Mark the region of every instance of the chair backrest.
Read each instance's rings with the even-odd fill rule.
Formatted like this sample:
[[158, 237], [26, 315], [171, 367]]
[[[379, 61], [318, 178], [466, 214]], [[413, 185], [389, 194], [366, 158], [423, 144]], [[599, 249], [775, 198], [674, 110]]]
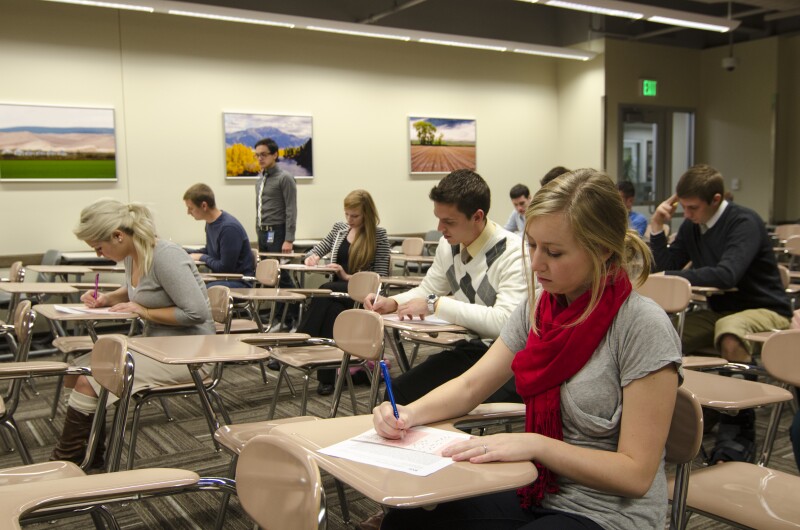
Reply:
[[12, 283], [16, 283], [24, 281], [25, 271], [22, 261], [15, 261], [10, 265], [9, 270], [8, 277], [8, 281]]
[[402, 243], [402, 253], [407, 256], [421, 256], [424, 246], [424, 240], [419, 237], [409, 237], [404, 239]]
[[350, 309], [339, 314], [335, 321], [333, 331], [333, 338], [338, 348], [355, 357], [368, 360], [378, 360], [382, 354], [384, 345], [383, 320], [378, 313], [362, 309]]
[[256, 278], [259, 283], [272, 288], [278, 284], [279, 274], [279, 262], [275, 259], [265, 259], [258, 262], [256, 269]]
[[[61, 252], [56, 249], [49, 249], [44, 254], [41, 261], [41, 265], [57, 265], [61, 263]], [[39, 282], [49, 282], [54, 281], [55, 275], [47, 273], [38, 273], [36, 281]]]
[[213, 320], [218, 323], [225, 324], [227, 323], [231, 310], [230, 293], [230, 288], [226, 286], [216, 285], [217, 286], [212, 286], [207, 289], [211, 310]]
[[289, 528], [300, 530], [315, 530], [325, 527], [326, 515], [325, 495], [318, 466], [310, 453], [285, 437], [270, 435], [260, 435], [250, 440], [241, 451], [236, 470], [236, 487], [239, 499], [245, 511], [259, 527], [269, 530]]
[[701, 405], [692, 392], [684, 388], [679, 388], [677, 393], [675, 406], [666, 444], [666, 461], [677, 465], [672, 498], [672, 509], [670, 517], [670, 530], [684, 529], [686, 517], [686, 502], [689, 477], [693, 460], [697, 455], [701, 447], [703, 435], [703, 415]]
[[348, 296], [358, 304], [362, 304], [366, 296], [371, 293], [375, 294], [380, 285], [380, 277], [378, 273], [371, 271], [361, 271], [352, 275], [348, 283]]
[[800, 329], [791, 329], [778, 332], [768, 338], [762, 347], [761, 359], [765, 369], [774, 379], [800, 388], [800, 341]]
[[791, 282], [791, 275], [789, 270], [786, 266], [782, 265], [778, 265], [778, 269], [780, 274], [782, 285], [784, 289], [788, 288]]
[[679, 313], [687, 308], [691, 300], [691, 284], [684, 278], [678, 276], [656, 275], [651, 275], [643, 285], [636, 289], [642, 295], [652, 299], [668, 313], [673, 314]]
[[16, 362], [26, 362], [32, 338], [32, 332], [36, 316], [36, 313], [31, 309], [32, 305], [30, 300], [22, 300], [17, 305], [14, 312], [14, 331], [16, 338], [16, 352], [14, 357]]
[[108, 392], [119, 398], [114, 416], [106, 462], [107, 469], [111, 472], [119, 470], [131, 392], [133, 387], [134, 367], [133, 356], [128, 352], [126, 336], [117, 334], [99, 336], [91, 352], [91, 364], [92, 376], [101, 387], [96, 412], [92, 426], [86, 454], [81, 467], [86, 470], [92, 464], [104, 423]]

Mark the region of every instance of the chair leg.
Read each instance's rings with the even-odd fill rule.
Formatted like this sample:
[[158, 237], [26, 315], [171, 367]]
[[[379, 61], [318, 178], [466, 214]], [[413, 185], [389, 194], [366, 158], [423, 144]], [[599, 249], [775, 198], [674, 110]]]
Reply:
[[380, 360], [374, 361], [371, 377], [370, 399], [368, 405], [368, 412], [372, 410], [377, 405], [379, 388], [381, 379], [380, 378]]
[[29, 387], [35, 396], [39, 396], [40, 394], [38, 390], [35, 381], [30, 377], [26, 379], [26, 383]]
[[213, 389], [208, 392], [213, 398], [226, 424], [229, 425], [233, 423], [220, 395]]
[[286, 378], [286, 365], [281, 364], [277, 382], [275, 388], [275, 389], [267, 420], [273, 420], [275, 412], [281, 384], [284, 378]]
[[267, 384], [267, 375], [265, 363], [262, 359], [259, 363], [261, 373], [263, 382], [265, 384]]
[[163, 397], [159, 397], [159, 401], [164, 412], [168, 422], [173, 422], [174, 418], [172, 414], [171, 413], [167, 400]]
[[63, 389], [64, 381], [64, 376], [60, 374], [57, 378], [55, 389], [55, 393], [52, 404], [50, 419], [50, 422], [54, 420], [57, 413], [61, 394]]
[[341, 508], [343, 521], [345, 525], [350, 525], [350, 519], [349, 508], [346, 497], [343, 484], [340, 480], [334, 478], [335, 485]]
[[96, 527], [100, 528], [100, 524], [112, 530], [121, 530], [120, 526], [107, 506], [101, 505], [91, 511], [91, 515]]
[[[222, 530], [231, 495], [231, 493], [227, 491], [223, 491], [220, 508], [218, 512], [215, 524], [215, 530]], [[233, 455], [229, 467], [228, 473], [231, 478], [235, 478], [235, 474], [238, 457], [237, 455]]]
[[354, 416], [358, 415], [357, 404], [357, 400], [355, 395], [354, 384], [349, 369], [345, 372], [348, 383], [350, 397], [351, 399], [351, 403], [353, 414]]
[[131, 431], [128, 454], [127, 465], [127, 470], [132, 470], [134, 466], [135, 451], [138, 432], [141, 409], [145, 403], [145, 401], [137, 401], [137, 402], [134, 408], [133, 417], [131, 427]]
[[310, 372], [306, 370], [303, 374], [303, 391], [301, 403], [301, 416], [306, 415], [307, 407], [307, 403], [308, 389], [310, 378]]
[[13, 440], [13, 444], [17, 449], [24, 464], [29, 465], [34, 463], [30, 454], [19, 433], [17, 425], [12, 418], [8, 418], [1, 424], [4, 429], [3, 430], [8, 432], [11, 436]]
[[[346, 352], [342, 360], [339, 370], [339, 374], [336, 379], [334, 393], [330, 411], [329, 418], [335, 417], [337, 413], [339, 404], [341, 397], [344, 381], [344, 374], [349, 372], [349, 362], [350, 356]], [[352, 390], [352, 383], [351, 388]]]

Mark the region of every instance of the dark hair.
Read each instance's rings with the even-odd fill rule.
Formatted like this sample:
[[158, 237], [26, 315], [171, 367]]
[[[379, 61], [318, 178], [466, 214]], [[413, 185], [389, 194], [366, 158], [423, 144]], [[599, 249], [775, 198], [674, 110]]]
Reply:
[[524, 197], [529, 198], [530, 196], [530, 190], [526, 185], [522, 184], [517, 184], [511, 188], [510, 193], [510, 197], [512, 200], [520, 197]]
[[460, 169], [452, 172], [445, 177], [435, 186], [430, 191], [429, 198], [435, 202], [456, 205], [457, 209], [469, 218], [478, 210], [483, 210], [484, 215], [488, 215], [491, 201], [490, 190], [484, 179], [478, 173], [465, 169]]
[[265, 138], [260, 140], [255, 143], [254, 148], [255, 150], [259, 146], [266, 146], [270, 153], [273, 154], [277, 153], [279, 149], [278, 144], [271, 138]]
[[724, 196], [724, 180], [720, 172], [714, 168], [706, 164], [699, 164], [689, 168], [680, 178], [676, 187], [676, 192], [679, 198], [686, 198], [697, 197], [710, 205], [717, 194]]
[[542, 187], [546, 185], [553, 180], [561, 175], [570, 171], [566, 168], [562, 166], [558, 166], [553, 168], [545, 174], [545, 176], [540, 180], [540, 184]]
[[213, 191], [207, 184], [199, 183], [190, 187], [185, 193], [182, 200], [190, 200], [195, 206], [201, 206], [205, 201], [209, 208], [216, 208], [215, 196]]
[[621, 192], [624, 198], [628, 198], [635, 197], [635, 188], [632, 182], [628, 180], [623, 180], [625, 181], [620, 181], [617, 185], [617, 189]]

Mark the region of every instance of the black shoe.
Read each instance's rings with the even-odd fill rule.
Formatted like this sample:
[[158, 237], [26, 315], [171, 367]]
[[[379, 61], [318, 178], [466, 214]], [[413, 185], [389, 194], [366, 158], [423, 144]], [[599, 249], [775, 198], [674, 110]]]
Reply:
[[319, 383], [316, 391], [318, 395], [325, 396], [332, 394], [334, 391], [334, 385], [332, 384]]
[[273, 359], [270, 359], [267, 363], [267, 367], [271, 370], [275, 371], [279, 371], [280, 369], [280, 365], [278, 361]]

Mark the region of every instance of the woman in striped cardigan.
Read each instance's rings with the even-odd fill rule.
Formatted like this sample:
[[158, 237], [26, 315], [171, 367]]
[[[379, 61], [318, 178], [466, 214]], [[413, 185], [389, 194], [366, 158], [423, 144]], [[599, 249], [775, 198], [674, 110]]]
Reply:
[[[304, 263], [310, 266], [317, 265], [321, 258], [330, 253], [330, 267], [336, 270], [337, 278], [320, 287], [347, 293], [348, 282], [352, 274], [361, 271], [373, 271], [382, 276], [388, 276], [389, 269], [390, 248], [386, 230], [378, 226], [379, 219], [373, 199], [366, 190], [354, 190], [344, 198], [345, 222], [336, 222], [329, 234], [306, 255]], [[298, 332], [307, 333], [313, 337], [321, 337], [332, 338], [333, 325], [336, 318], [341, 312], [352, 307], [354, 302], [346, 298], [314, 298], [311, 303], [303, 320], [297, 328]], [[321, 396], [332, 393], [335, 376], [335, 370], [321, 370], [316, 373], [320, 382], [317, 391]]]

